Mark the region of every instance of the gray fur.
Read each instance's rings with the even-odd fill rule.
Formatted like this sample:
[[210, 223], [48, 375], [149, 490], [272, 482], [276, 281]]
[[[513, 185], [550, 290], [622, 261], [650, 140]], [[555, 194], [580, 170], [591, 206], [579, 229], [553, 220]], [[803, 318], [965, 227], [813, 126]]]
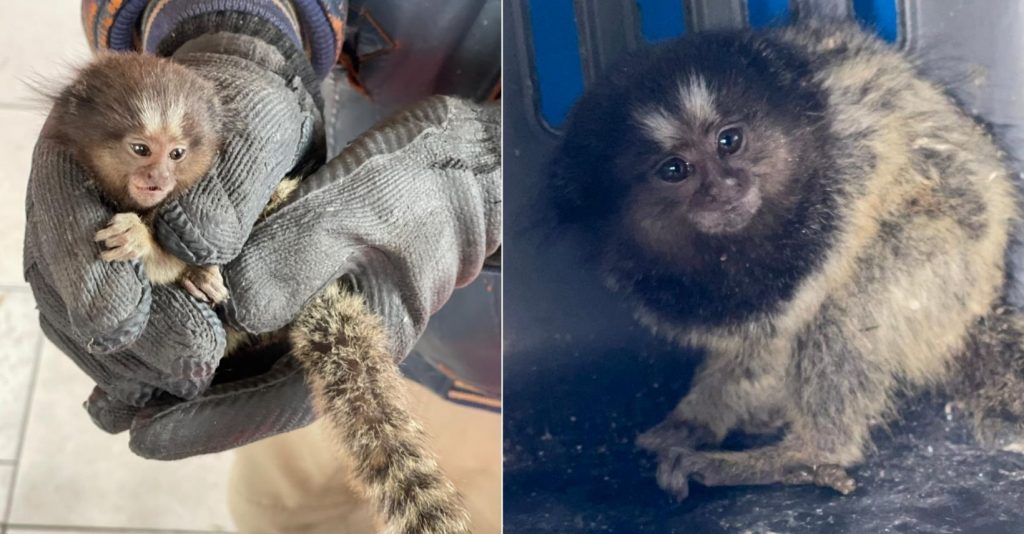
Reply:
[[[1007, 246], [1018, 217], [1018, 197], [1006, 158], [984, 128], [949, 97], [943, 88], [921, 77], [913, 61], [853, 25], [811, 22], [748, 38], [756, 50], [791, 50], [809, 61], [810, 86], [824, 94], [833, 165], [829, 172], [835, 222], [825, 249], [806, 262], [814, 267], [798, 281], [793, 292], [744, 315], [711, 319], [678, 311], [687, 295], [656, 299], [640, 292], [636, 250], [655, 250], [663, 262], [673, 245], [682, 251], [671, 261], [690, 261], [689, 243], [671, 243], [684, 231], [649, 233], [632, 249], [613, 245], [625, 234], [667, 224], [634, 205], [623, 206], [625, 223], [610, 223], [620, 236], [604, 253], [610, 286], [634, 298], [640, 322], [684, 345], [704, 348], [707, 354], [688, 394], [662, 424], [638, 438], [639, 445], [659, 455], [658, 481], [665, 489], [685, 498], [690, 479], [709, 485], [788, 483], [824, 485], [846, 494], [857, 486], [844, 470], [861, 462], [871, 447], [870, 428], [893, 418], [898, 396], [934, 387], [952, 387], [974, 414], [981, 445], [1024, 450], [1024, 361], [1021, 356], [1024, 322], [1018, 312], [1002, 307]], [[731, 430], [762, 431], [785, 428], [781, 442], [765, 448], [734, 452], [713, 450]], [[570, 197], [568, 213], [585, 213], [590, 198]], [[670, 130], [666, 120], [648, 120], [639, 126], [659, 134]], [[565, 146], [581, 152], [570, 132]], [[728, 289], [730, 272], [721, 275]]]

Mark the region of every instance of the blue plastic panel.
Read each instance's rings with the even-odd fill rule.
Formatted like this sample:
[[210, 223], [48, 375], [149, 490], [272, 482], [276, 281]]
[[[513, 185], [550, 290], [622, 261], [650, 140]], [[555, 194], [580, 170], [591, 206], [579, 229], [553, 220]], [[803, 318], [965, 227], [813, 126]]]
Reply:
[[555, 127], [561, 125], [575, 101], [583, 91], [583, 80], [576, 21], [572, 0], [531, 0], [529, 4], [530, 20], [534, 50], [543, 50], [543, 54], [534, 54], [534, 61], [541, 116], [548, 125]]
[[752, 28], [761, 28], [776, 24], [783, 24], [789, 21], [790, 11], [790, 4], [789, 0], [749, 0], [748, 5], [748, 15], [749, 23]]
[[641, 23], [641, 30], [644, 37], [650, 42], [657, 42], [675, 37], [683, 33], [685, 29], [685, 15], [682, 0], [637, 0]]
[[853, 6], [857, 20], [867, 27], [874, 28], [881, 37], [890, 42], [896, 42], [899, 37], [899, 17], [897, 5], [897, 0], [853, 0]]

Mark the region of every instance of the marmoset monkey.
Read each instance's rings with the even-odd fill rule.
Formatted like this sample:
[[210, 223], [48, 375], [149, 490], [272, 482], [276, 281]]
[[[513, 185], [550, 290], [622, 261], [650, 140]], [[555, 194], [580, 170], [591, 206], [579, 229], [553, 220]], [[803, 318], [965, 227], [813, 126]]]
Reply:
[[[872, 426], [893, 418], [896, 396], [942, 385], [957, 393], [972, 414], [980, 444], [1018, 451], [1024, 441], [1024, 367], [1021, 314], [1004, 305], [1005, 258], [1019, 203], [1009, 162], [988, 131], [940, 86], [925, 79], [910, 58], [848, 22], [803, 21], [792, 26], [764, 31], [724, 31], [694, 34], [632, 54], [593, 86], [575, 107], [551, 165], [550, 181], [556, 225], [582, 235], [611, 289], [627, 296], [642, 323], [679, 344], [704, 349], [705, 355], [689, 391], [664, 422], [639, 437], [638, 446], [658, 454], [657, 480], [663, 488], [685, 499], [690, 479], [709, 486], [783, 483], [823, 485], [848, 494], [857, 485], [844, 469], [863, 462]], [[716, 449], [731, 430], [760, 433], [783, 429], [781, 442], [740, 452]]]
[[222, 139], [224, 121], [214, 85], [183, 66], [166, 59], [138, 54], [104, 54], [81, 70], [75, 80], [56, 96], [51, 114], [53, 125], [48, 133], [71, 148], [104, 198], [118, 213], [94, 237], [107, 248], [100, 256], [105, 261], [141, 261], [148, 279], [155, 284], [179, 283], [198, 299], [216, 304], [228, 297], [218, 266], [192, 266], [165, 251], [153, 237], [152, 221], [160, 205], [196, 184], [211, 169]]
[[[197, 298], [216, 304], [227, 296], [218, 267], [190, 266], [163, 250], [154, 238], [149, 222], [161, 204], [195, 185], [209, 171], [223, 140], [231, 136], [214, 85], [184, 66], [167, 59], [135, 54], [108, 54], [94, 61], [54, 100], [52, 136], [71, 148], [105, 199], [119, 212], [95, 237], [108, 248], [100, 256], [105, 261], [141, 260], [152, 284], [167, 284], [178, 281]], [[389, 349], [388, 336], [378, 316], [367, 308], [361, 296], [338, 283], [331, 286], [308, 305], [292, 325], [271, 337], [288, 336], [292, 343], [292, 354], [304, 365], [312, 385], [318, 411], [324, 416], [386, 525], [387, 532], [452, 534], [469, 532], [469, 519], [455, 487], [445, 476], [425, 443], [425, 433], [407, 409], [400, 372]], [[281, 205], [296, 188], [297, 179], [284, 179], [271, 199], [264, 216]], [[245, 345], [244, 334], [229, 331], [229, 353]]]

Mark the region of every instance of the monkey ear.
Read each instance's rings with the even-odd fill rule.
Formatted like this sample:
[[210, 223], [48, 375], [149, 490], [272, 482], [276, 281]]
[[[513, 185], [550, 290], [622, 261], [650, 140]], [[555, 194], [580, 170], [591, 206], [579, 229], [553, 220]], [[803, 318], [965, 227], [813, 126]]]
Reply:
[[562, 137], [547, 167], [545, 192], [552, 211], [553, 222], [560, 226], [579, 226], [595, 222], [608, 213], [613, 197], [615, 155], [622, 149], [621, 140], [623, 102], [618, 107], [606, 104], [616, 98], [592, 91], [578, 102], [571, 113], [563, 130]]

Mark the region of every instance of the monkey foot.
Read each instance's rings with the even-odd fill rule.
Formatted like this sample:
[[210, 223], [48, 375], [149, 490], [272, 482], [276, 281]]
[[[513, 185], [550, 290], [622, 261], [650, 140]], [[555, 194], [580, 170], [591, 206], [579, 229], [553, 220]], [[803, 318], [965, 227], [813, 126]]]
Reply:
[[1002, 450], [1013, 452], [1024, 452], [1024, 422], [1012, 419], [999, 415], [984, 415], [975, 422], [975, 436], [980, 445], [986, 448]]
[[710, 429], [702, 425], [691, 423], [670, 417], [654, 427], [640, 435], [636, 440], [636, 445], [641, 448], [650, 452], [661, 454], [673, 448], [694, 449], [704, 446], [716, 444], [718, 440]]
[[217, 304], [227, 300], [228, 294], [219, 266], [191, 266], [183, 273], [180, 283], [191, 295], [201, 301], [213, 304]]
[[788, 485], [815, 485], [821, 487], [829, 487], [842, 494], [847, 495], [853, 492], [857, 486], [856, 480], [849, 476], [843, 467], [833, 464], [824, 464], [816, 466], [800, 465], [786, 470], [781, 482]]
[[740, 452], [710, 451], [706, 452], [676, 447], [661, 455], [657, 471], [657, 480], [660, 486], [681, 501], [687, 497], [691, 480], [707, 486], [763, 485], [777, 483], [792, 485], [813, 485], [832, 488], [845, 496], [856, 489], [856, 481], [840, 466], [831, 464], [811, 465], [783, 463], [786, 455], [783, 451], [771, 448]]

